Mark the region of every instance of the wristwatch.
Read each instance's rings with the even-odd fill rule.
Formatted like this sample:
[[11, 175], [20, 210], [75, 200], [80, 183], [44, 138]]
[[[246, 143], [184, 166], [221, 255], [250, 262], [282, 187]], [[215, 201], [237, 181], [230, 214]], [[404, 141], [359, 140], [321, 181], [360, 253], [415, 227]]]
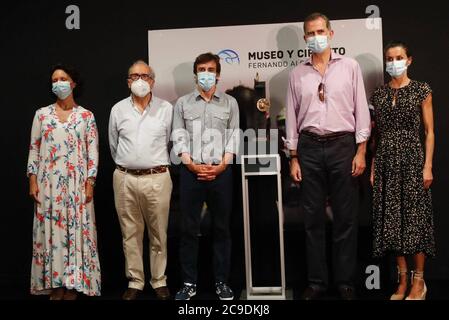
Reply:
[[87, 183], [88, 183], [93, 187], [94, 187], [96, 183], [95, 179], [89, 178], [87, 179]]

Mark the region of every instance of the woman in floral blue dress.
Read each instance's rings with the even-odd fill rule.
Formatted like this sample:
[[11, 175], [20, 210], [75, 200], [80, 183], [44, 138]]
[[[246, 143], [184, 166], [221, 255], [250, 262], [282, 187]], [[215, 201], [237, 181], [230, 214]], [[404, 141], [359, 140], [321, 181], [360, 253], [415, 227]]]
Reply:
[[51, 300], [75, 300], [78, 292], [91, 296], [100, 295], [101, 277], [98, 253], [93, 199], [93, 195], [98, 163], [98, 133], [93, 113], [77, 104], [74, 99], [74, 95], [79, 89], [78, 73], [70, 67], [59, 65], [52, 68], [51, 79], [52, 90], [57, 98], [55, 103], [37, 110], [33, 121], [27, 170], [30, 186], [30, 196], [34, 199], [33, 250], [31, 276], [31, 294], [50, 294]]

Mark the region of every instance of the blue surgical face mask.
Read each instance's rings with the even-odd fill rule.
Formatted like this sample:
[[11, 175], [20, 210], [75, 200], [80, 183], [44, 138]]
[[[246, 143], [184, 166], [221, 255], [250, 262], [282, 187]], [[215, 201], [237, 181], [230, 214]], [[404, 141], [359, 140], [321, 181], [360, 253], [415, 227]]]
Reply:
[[386, 70], [389, 75], [394, 78], [400, 77], [407, 69], [408, 68], [406, 59], [402, 59], [404, 60], [398, 60], [390, 61], [386, 63]]
[[326, 50], [329, 45], [328, 37], [324, 35], [317, 35], [315, 36], [306, 38], [307, 47], [314, 53], [321, 53]]
[[204, 72], [198, 72], [197, 75], [197, 82], [200, 87], [206, 92], [208, 92], [216, 83], [216, 74], [211, 72], [206, 72], [208, 71]]
[[72, 89], [69, 81], [57, 81], [52, 84], [52, 91], [60, 100], [64, 100], [72, 93]]

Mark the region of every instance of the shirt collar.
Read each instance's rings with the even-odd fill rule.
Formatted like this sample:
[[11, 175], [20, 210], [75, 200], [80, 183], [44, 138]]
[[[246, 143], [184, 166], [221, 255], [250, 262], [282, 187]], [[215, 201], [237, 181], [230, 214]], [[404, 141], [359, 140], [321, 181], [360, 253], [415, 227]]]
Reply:
[[[131, 94], [129, 97], [129, 102], [131, 105], [131, 106], [135, 111], [140, 113], [139, 109], [134, 105], [133, 95]], [[153, 102], [154, 96], [152, 96], [150, 101], [147, 106], [143, 110], [142, 115], [146, 114], [147, 111], [152, 104]]]
[[[134, 104], [133, 95], [131, 94], [129, 98], [129, 101], [132, 107], [137, 110], [137, 108]], [[145, 108], [144, 111], [145, 111], [150, 107], [153, 102], [154, 98], [154, 96], [152, 96], [148, 104]]]
[[[333, 52], [333, 50], [331, 50], [331, 54], [329, 63], [333, 63], [337, 61], [342, 59], [344, 57], [340, 55]], [[306, 65], [313, 65], [312, 62], [312, 56], [310, 56], [305, 62]]]
[[[215, 100], [220, 101], [222, 96], [222, 93], [216, 89], [214, 93], [213, 98]], [[201, 99], [202, 99], [200, 91], [196, 88], [193, 93], [196, 100]]]

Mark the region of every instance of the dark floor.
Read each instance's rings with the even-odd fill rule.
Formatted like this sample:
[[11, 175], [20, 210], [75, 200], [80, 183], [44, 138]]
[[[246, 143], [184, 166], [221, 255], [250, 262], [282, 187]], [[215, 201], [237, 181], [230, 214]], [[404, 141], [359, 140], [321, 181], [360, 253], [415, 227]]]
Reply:
[[[380, 300], [386, 300], [395, 289], [394, 263], [391, 259], [375, 260], [371, 258], [369, 245], [370, 241], [369, 234], [364, 228], [360, 228], [359, 235], [359, 246], [357, 278], [356, 286], [358, 299], [367, 301]], [[285, 241], [285, 255], [287, 288], [293, 292], [293, 299], [298, 300], [307, 284], [306, 279], [306, 261], [304, 250], [303, 229], [285, 229], [284, 237]], [[275, 258], [280, 252], [276, 250], [275, 239], [258, 234], [259, 241], [253, 244], [253, 286], [279, 286], [279, 264]], [[81, 296], [80, 299], [105, 300], [119, 300], [127, 285], [123, 268], [124, 262], [120, 246], [114, 253], [104, 254], [102, 262], [102, 296], [91, 298]], [[212, 251], [210, 235], [206, 231], [200, 238], [200, 244], [197, 294], [192, 300], [217, 300], [213, 286]], [[48, 300], [47, 296], [32, 296], [28, 293], [29, 273], [22, 276], [7, 277], [0, 277], [0, 300], [26, 300], [37, 301]], [[237, 300], [246, 286], [244, 251], [243, 239], [234, 234], [233, 239], [233, 251], [230, 284], [234, 291]], [[169, 250], [167, 272], [169, 288], [173, 296], [182, 283], [177, 248], [178, 239], [171, 237], [168, 244]], [[428, 289], [427, 300], [449, 300], [449, 280], [440, 280], [429, 277], [425, 279]], [[380, 289], [368, 290], [365, 285], [365, 281], [368, 276], [364, 271], [368, 265], [376, 265], [380, 270]], [[138, 300], [156, 300], [155, 294], [148, 284]], [[332, 286], [322, 300], [338, 300], [338, 294]], [[243, 234], [237, 230], [237, 234]], [[150, 270], [146, 270], [147, 276]]]
[[[0, 295], [0, 300], [28, 300], [37, 301], [48, 300], [48, 296], [33, 296], [29, 294], [25, 288], [19, 288], [16, 286], [3, 286]], [[427, 300], [449, 300], [449, 290], [448, 292], [449, 281], [430, 281], [426, 281], [428, 289]], [[385, 289], [367, 291], [369, 290], [358, 288], [357, 295], [358, 300], [387, 300], [392, 291]], [[79, 299], [84, 300], [120, 300], [125, 287], [121, 290], [116, 288], [114, 289], [103, 290], [101, 297], [88, 297], [80, 295]], [[213, 288], [198, 288], [197, 295], [191, 300], [219, 300], [214, 292]], [[156, 296], [151, 288], [146, 288], [137, 300], [156, 300]], [[321, 300], [329, 301], [334, 300], [340, 300], [336, 291], [331, 289]], [[299, 300], [302, 292], [302, 288], [293, 288], [293, 300]], [[242, 292], [242, 288], [233, 287], [236, 299], [241, 301], [240, 296]], [[174, 295], [176, 288], [170, 286], [171, 291]]]

